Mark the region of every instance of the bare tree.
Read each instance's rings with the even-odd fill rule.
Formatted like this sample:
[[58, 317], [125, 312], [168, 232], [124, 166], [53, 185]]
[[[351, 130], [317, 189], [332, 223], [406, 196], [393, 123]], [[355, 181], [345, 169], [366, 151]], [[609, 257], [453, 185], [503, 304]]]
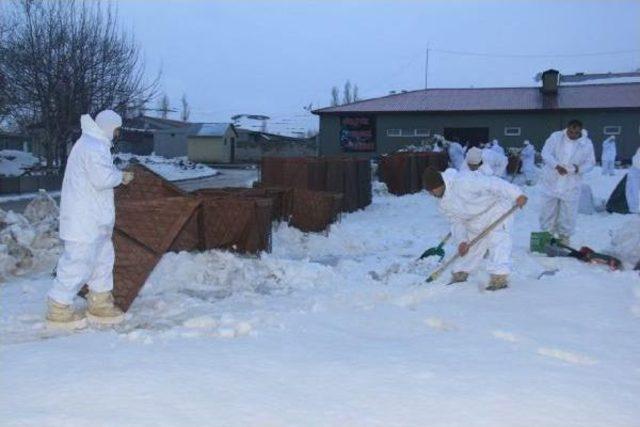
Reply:
[[339, 94], [339, 90], [335, 85], [333, 88], [332, 86], [331, 95], [332, 98], [331, 102], [331, 106], [335, 107], [340, 105]]
[[359, 95], [359, 89], [357, 84], [355, 84], [353, 88], [352, 97], [352, 101], [355, 102], [359, 101], [360, 100]]
[[170, 101], [168, 96], [165, 92], [161, 97], [158, 102], [158, 107], [157, 109], [163, 119], [167, 119], [168, 117], [168, 113], [173, 110], [171, 110], [170, 105]]
[[185, 95], [184, 93], [181, 99], [182, 108], [181, 113], [181, 118], [183, 122], [187, 122], [189, 119], [191, 111], [191, 109], [186, 97], [186, 93]]
[[118, 22], [118, 18], [110, 3], [72, 0], [14, 0], [4, 11], [1, 18], [9, 30], [1, 34], [0, 76], [4, 76], [4, 83], [12, 118], [21, 129], [38, 133], [46, 151], [47, 165], [65, 167], [69, 143], [79, 135], [79, 117], [86, 113], [94, 114], [108, 108], [116, 110], [126, 118], [155, 96], [159, 76], [147, 83], [139, 48], [132, 35], [124, 32]]
[[349, 80], [348, 79], [345, 83], [343, 91], [343, 104], [348, 104], [352, 102], [351, 84]]

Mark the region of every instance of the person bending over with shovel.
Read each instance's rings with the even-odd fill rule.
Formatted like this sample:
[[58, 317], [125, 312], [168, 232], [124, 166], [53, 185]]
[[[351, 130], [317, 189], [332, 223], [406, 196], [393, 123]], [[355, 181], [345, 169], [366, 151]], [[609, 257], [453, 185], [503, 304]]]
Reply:
[[507, 288], [511, 266], [512, 232], [512, 213], [518, 208], [522, 208], [527, 202], [527, 198], [518, 187], [501, 179], [480, 174], [461, 174], [441, 173], [432, 168], [427, 168], [423, 175], [423, 187], [433, 196], [439, 199], [439, 210], [450, 221], [453, 241], [457, 244], [459, 258], [454, 264], [451, 283], [465, 282], [472, 271], [476, 270], [487, 252], [489, 253], [487, 268], [491, 276], [487, 289], [492, 291]]

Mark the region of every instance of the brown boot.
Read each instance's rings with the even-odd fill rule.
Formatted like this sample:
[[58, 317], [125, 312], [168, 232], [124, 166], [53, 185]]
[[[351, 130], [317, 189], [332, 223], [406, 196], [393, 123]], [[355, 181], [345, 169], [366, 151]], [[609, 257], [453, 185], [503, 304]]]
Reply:
[[120, 323], [124, 318], [124, 313], [119, 308], [115, 306], [113, 296], [111, 292], [106, 292], [98, 293], [90, 291], [87, 295], [88, 308], [87, 311], [87, 318], [91, 321], [97, 323], [109, 325]]
[[466, 282], [468, 278], [468, 273], [463, 271], [459, 271], [457, 272], [453, 272], [452, 275], [450, 283], [453, 284], [453, 283], [457, 283]]
[[490, 277], [490, 281], [488, 287], [487, 285], [486, 290], [493, 291], [503, 289], [508, 287], [508, 280], [507, 282], [508, 276], [506, 275], [498, 275], [492, 274]]

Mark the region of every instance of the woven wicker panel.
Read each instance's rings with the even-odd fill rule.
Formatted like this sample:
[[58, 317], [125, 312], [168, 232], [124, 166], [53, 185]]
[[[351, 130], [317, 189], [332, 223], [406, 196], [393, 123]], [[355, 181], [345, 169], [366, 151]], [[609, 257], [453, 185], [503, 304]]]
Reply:
[[186, 251], [190, 252], [198, 250], [203, 250], [204, 246], [200, 230], [200, 207], [194, 210], [192, 214], [182, 228], [169, 248], [168, 251], [173, 252], [177, 252]]
[[428, 166], [432, 167], [440, 172], [445, 171], [448, 167], [449, 160], [448, 156], [446, 152], [430, 152], [429, 155], [429, 161]]
[[304, 232], [321, 232], [326, 231], [330, 224], [338, 220], [342, 204], [342, 196], [335, 193], [309, 191], [306, 190], [295, 189], [293, 193], [292, 213], [290, 221], [290, 224]]
[[254, 253], [271, 250], [271, 231], [272, 203], [270, 199], [260, 198], [248, 198], [228, 196], [221, 197], [201, 197], [202, 202], [201, 221], [201, 230], [205, 249], [223, 248], [243, 253]]
[[138, 294], [152, 271], [159, 261], [161, 256], [123, 233], [116, 230], [113, 237], [116, 256], [114, 270], [114, 288], [113, 293], [116, 305], [124, 311], [127, 311]]
[[363, 209], [371, 204], [372, 200], [371, 162], [367, 159], [358, 159], [356, 162], [357, 166], [358, 186], [358, 208]]
[[162, 198], [167, 197], [183, 196], [187, 194], [149, 169], [141, 165], [134, 165], [128, 169], [134, 173], [134, 179], [130, 184], [118, 186], [115, 190], [115, 197], [116, 203], [121, 200], [145, 200]]
[[[170, 197], [153, 200], [144, 200], [140, 201], [126, 200], [119, 200], [116, 207], [116, 221], [115, 228], [125, 234], [134, 239], [160, 256], [169, 250], [183, 228], [195, 211], [199, 203], [197, 199], [185, 197]], [[185, 245], [182, 241], [179, 245]]]
[[397, 195], [403, 195], [409, 193], [408, 182], [407, 176], [411, 173], [411, 158], [408, 156], [400, 154], [395, 154], [393, 155], [385, 156], [380, 159], [380, 168], [381, 176], [387, 187], [390, 193]]

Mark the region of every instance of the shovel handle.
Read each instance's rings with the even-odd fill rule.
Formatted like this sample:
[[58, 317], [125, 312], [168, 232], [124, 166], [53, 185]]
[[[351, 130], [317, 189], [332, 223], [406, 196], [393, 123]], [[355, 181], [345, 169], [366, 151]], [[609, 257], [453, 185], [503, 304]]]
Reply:
[[[469, 242], [468, 246], [469, 248], [473, 247], [476, 243], [487, 235], [518, 209], [518, 205], [515, 205], [506, 212], [495, 221], [491, 224], [473, 239]], [[461, 256], [458, 252], [448, 260], [428, 277], [426, 281], [431, 282], [439, 277], [442, 273], [447, 268]]]

